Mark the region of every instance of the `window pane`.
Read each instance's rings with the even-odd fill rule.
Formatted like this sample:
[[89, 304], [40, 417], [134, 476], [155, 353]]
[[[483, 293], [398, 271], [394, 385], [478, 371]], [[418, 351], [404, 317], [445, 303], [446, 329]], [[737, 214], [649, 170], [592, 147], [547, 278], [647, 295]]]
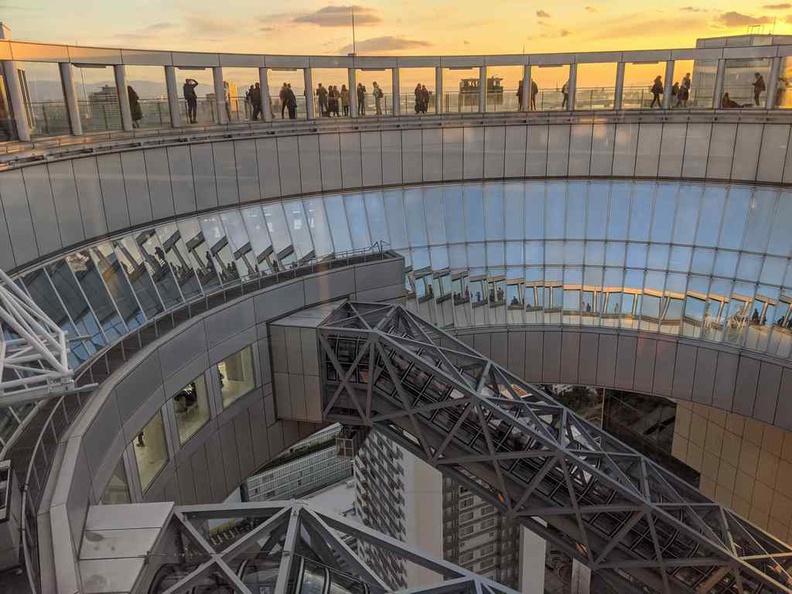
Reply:
[[142, 492], [145, 492], [168, 461], [168, 455], [163, 421], [161, 412], [157, 412], [154, 416], [141, 431], [133, 442]]
[[227, 407], [241, 396], [253, 389], [255, 381], [252, 358], [252, 352], [250, 346], [232, 355], [218, 364], [217, 369], [221, 392], [223, 407]]
[[208, 422], [210, 415], [206, 386], [204, 378], [202, 374], [177, 393], [173, 398], [173, 403], [180, 443], [184, 444], [202, 427]]
[[104, 493], [101, 498], [100, 503], [104, 505], [121, 504], [126, 504], [131, 503], [131, 499], [129, 491], [126, 473], [124, 468], [123, 459], [119, 461], [109, 481]]

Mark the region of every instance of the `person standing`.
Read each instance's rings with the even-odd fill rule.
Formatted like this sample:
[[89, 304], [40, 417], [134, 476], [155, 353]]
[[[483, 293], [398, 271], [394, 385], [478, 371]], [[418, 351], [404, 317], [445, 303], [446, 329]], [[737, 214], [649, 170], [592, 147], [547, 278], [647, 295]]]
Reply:
[[569, 81], [566, 81], [561, 88], [561, 92], [563, 96], [562, 102], [561, 109], [567, 109], [569, 104]]
[[381, 101], [384, 96], [383, 92], [375, 80], [373, 83], [373, 93], [375, 100], [375, 109], [376, 115], [382, 115], [382, 110]]
[[252, 108], [252, 120], [258, 120], [260, 114], [263, 118], [262, 109], [262, 96], [261, 92], [260, 83], [255, 83], [250, 92], [250, 100]]
[[531, 88], [530, 105], [530, 109], [534, 111], [536, 110], [536, 97], [538, 93], [538, 86], [534, 80], [531, 80]]
[[288, 111], [288, 115], [290, 120], [296, 119], [296, 114], [297, 100], [295, 95], [292, 89], [290, 84], [287, 85], [285, 95], [286, 107]]
[[650, 90], [653, 96], [652, 101], [650, 105], [650, 109], [654, 107], [655, 102], [659, 108], [662, 108], [662, 102], [660, 98], [664, 91], [663, 87], [662, 78], [661, 76], [657, 76], [654, 80], [653, 84]]
[[428, 112], [428, 108], [430, 100], [430, 93], [428, 89], [427, 89], [425, 85], [421, 85], [421, 97], [422, 113], [426, 114]]
[[775, 108], [784, 107], [786, 92], [790, 85], [789, 80], [785, 77], [781, 76], [778, 80], [776, 92]]
[[362, 83], [358, 83], [357, 89], [358, 109], [358, 116], [365, 116], [365, 105], [366, 91], [365, 87]]
[[340, 100], [343, 111], [343, 115], [349, 117], [350, 96], [349, 91], [346, 86], [347, 85], [342, 85], [340, 93]]
[[518, 88], [516, 93], [518, 100], [518, 111], [523, 111], [523, 80], [521, 79], [518, 84]]
[[418, 114], [422, 113], [422, 97], [423, 97], [421, 85], [422, 84], [418, 83], [414, 91], [415, 97], [415, 113]]
[[320, 117], [329, 116], [328, 109], [328, 90], [323, 87], [322, 83], [318, 83], [318, 86], [316, 90], [316, 94], [318, 101], [318, 108]]
[[281, 105], [281, 118], [284, 119], [284, 111], [286, 111], [288, 90], [289, 88], [286, 82], [284, 82], [282, 87], [279, 93], [279, 98]]
[[187, 112], [189, 123], [197, 123], [197, 96], [195, 90], [199, 83], [195, 80], [187, 77], [183, 86], [183, 95], [187, 105]]
[[686, 73], [683, 79], [682, 84], [680, 88], [679, 98], [678, 103], [679, 107], [686, 107], [689, 99], [692, 86], [691, 76], [690, 73]]
[[679, 106], [679, 100], [680, 86], [679, 82], [675, 82], [673, 86], [671, 91], [672, 95], [671, 102], [670, 104], [672, 108]]
[[143, 117], [142, 110], [139, 101], [139, 97], [138, 95], [131, 86], [127, 86], [128, 97], [129, 101], [132, 122], [133, 128], [139, 128], [139, 122]]
[[759, 72], [755, 72], [755, 80], [753, 84], [752, 82], [753, 89], [754, 103], [756, 107], [760, 106], [760, 96], [766, 89], [765, 83], [762, 76]]

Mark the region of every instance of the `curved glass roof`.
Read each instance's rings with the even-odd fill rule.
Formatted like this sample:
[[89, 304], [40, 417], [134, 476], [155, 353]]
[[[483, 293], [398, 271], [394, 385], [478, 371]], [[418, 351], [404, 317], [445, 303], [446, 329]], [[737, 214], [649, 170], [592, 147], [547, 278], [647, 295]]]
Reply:
[[158, 225], [93, 244], [19, 275], [17, 281], [69, 335], [73, 367], [137, 326], [171, 308], [247, 278], [286, 268], [305, 260], [386, 243], [406, 257], [405, 288], [413, 308], [445, 327], [497, 324], [557, 324], [630, 328], [727, 343], [785, 358], [792, 354], [792, 232], [792, 197], [787, 190], [743, 185], [634, 181], [519, 181], [443, 185], [326, 195], [239, 207]]

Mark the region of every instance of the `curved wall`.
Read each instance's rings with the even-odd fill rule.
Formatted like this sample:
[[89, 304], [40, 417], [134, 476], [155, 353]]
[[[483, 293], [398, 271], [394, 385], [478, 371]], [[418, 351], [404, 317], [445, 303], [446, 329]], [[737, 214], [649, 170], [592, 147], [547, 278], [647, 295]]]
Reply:
[[[698, 179], [787, 184], [792, 178], [789, 117], [785, 114], [737, 113], [670, 113], [661, 114], [485, 115], [473, 117], [407, 118], [353, 126], [314, 121], [299, 130], [225, 132], [214, 136], [185, 133], [127, 144], [120, 141], [81, 147], [77, 154], [53, 156], [48, 164], [11, 163], [0, 174], [0, 197], [3, 219], [0, 223], [0, 266], [10, 272], [66, 248], [153, 221], [267, 199], [320, 192], [451, 181], [532, 177], [600, 177]], [[96, 154], [82, 156], [87, 149]]]
[[[54, 493], [47, 507], [46, 498], [39, 519], [39, 534], [51, 536], [53, 566], [48, 568], [42, 546], [42, 580], [48, 576], [57, 581], [57, 591], [81, 591], [76, 563], [88, 506], [98, 503], [119, 460], [123, 459], [133, 501], [218, 502], [224, 499], [242, 480], [285, 448], [316, 430], [318, 425], [278, 419], [272, 392], [267, 323], [291, 312], [330, 300], [349, 297], [372, 301], [399, 298], [403, 289], [403, 261], [396, 256], [379, 261], [355, 265], [290, 281], [245, 296], [184, 323], [135, 355], [121, 370], [106, 380], [88, 403], [60, 445], [64, 456], [49, 478]], [[250, 344], [254, 351], [255, 388], [225, 409], [215, 406], [209, 422], [181, 446], [173, 419], [172, 398], [183, 387], [217, 363]], [[133, 441], [149, 420], [162, 410], [166, 423], [166, 437], [169, 460], [144, 493], [140, 490]], [[216, 381], [209, 381], [209, 391], [216, 401], [219, 388]]]

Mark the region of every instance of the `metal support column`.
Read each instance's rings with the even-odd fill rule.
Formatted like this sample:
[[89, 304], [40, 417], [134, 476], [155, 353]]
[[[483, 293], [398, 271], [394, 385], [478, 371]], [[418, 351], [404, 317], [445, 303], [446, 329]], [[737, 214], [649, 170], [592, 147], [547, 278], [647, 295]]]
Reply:
[[259, 67], [259, 81], [261, 96], [262, 119], [267, 122], [272, 121], [273, 115], [268, 82], [268, 68], [264, 67]]
[[672, 102], [672, 92], [674, 81], [675, 60], [668, 60], [666, 62], [664, 86], [663, 109], [668, 109], [673, 107]]
[[226, 94], [223, 76], [223, 70], [221, 66], [212, 67], [213, 73], [213, 82], [217, 112], [217, 123], [223, 125], [228, 124], [229, 117], [227, 111], [230, 107], [227, 102]]
[[530, 111], [531, 91], [531, 66], [527, 64], [523, 66], [522, 95], [523, 98], [521, 111]]
[[776, 106], [776, 97], [783, 57], [772, 57], [769, 79], [766, 85], [766, 100], [765, 105], [766, 109], [774, 109]]
[[712, 107], [716, 109], [720, 109], [724, 90], [725, 74], [725, 69], [726, 61], [723, 59], [719, 59], [718, 61], [712, 101]]
[[348, 71], [349, 98], [350, 108], [350, 115], [354, 118], [358, 117], [357, 92], [356, 69], [352, 66]]
[[115, 82], [117, 90], [120, 108], [122, 123], [122, 127], [124, 131], [130, 131], [134, 129], [125, 74], [124, 64], [117, 64], [113, 66], [114, 72]]
[[392, 68], [392, 116], [401, 116], [401, 104], [400, 81], [400, 71], [398, 66]]
[[13, 113], [17, 136], [18, 140], [26, 142], [31, 141], [31, 130], [28, 120], [26, 107], [17, 69], [15, 61], [3, 61], [3, 66], [4, 74]]
[[306, 109], [306, 117], [309, 121], [315, 119], [314, 93], [313, 86], [312, 68], [308, 67], [303, 68], [304, 78], [305, 93]]
[[575, 107], [576, 85], [577, 67], [577, 63], [571, 63], [569, 70], [569, 81], [567, 89], [568, 95], [568, 102], [567, 109], [570, 111], [574, 111]]
[[176, 70], [174, 66], [165, 66], [166, 89], [167, 89], [171, 126], [177, 128], [182, 126], [178, 93], [178, 88], [176, 76]]
[[576, 559], [573, 559], [572, 569], [570, 594], [590, 594], [591, 570]]
[[484, 113], [486, 112], [487, 87], [487, 66], [479, 66], [479, 112]]
[[443, 113], [443, 70], [441, 66], [438, 66], [434, 69], [436, 70], [435, 75], [435, 109], [437, 114]]
[[59, 63], [59, 67], [64, 94], [64, 98], [69, 118], [72, 135], [82, 135], [83, 133], [76, 91], [74, 83], [72, 67], [70, 63]]
[[625, 62], [618, 62], [617, 65], [615, 85], [614, 104], [613, 106], [614, 110], [621, 110], [623, 107], [623, 96], [624, 86], [625, 66]]

